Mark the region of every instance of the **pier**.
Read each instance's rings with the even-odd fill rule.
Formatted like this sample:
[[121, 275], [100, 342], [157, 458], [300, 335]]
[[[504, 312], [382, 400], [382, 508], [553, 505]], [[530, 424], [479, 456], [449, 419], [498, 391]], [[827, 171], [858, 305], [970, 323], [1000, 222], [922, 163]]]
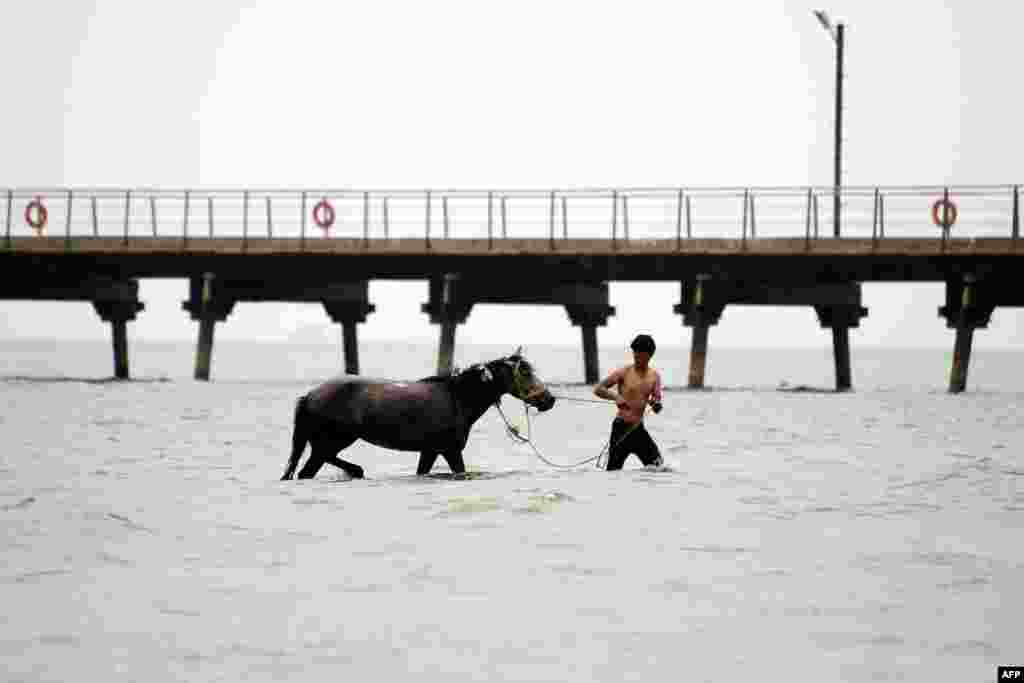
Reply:
[[[615, 312], [608, 299], [609, 281], [672, 281], [680, 284], [680, 301], [673, 309], [693, 332], [688, 386], [703, 388], [710, 351], [709, 336], [728, 306], [809, 306], [832, 335], [837, 391], [853, 388], [849, 331], [870, 316], [861, 299], [862, 282], [942, 282], [946, 288], [946, 304], [937, 311], [955, 333], [949, 391], [965, 391], [974, 331], [985, 328], [996, 307], [1024, 306], [1020, 277], [1020, 185], [844, 188], [836, 205], [833, 187], [777, 188], [610, 188], [573, 190], [461, 191], [312, 190], [41, 188], [2, 188], [1, 299], [88, 301], [111, 327], [115, 378], [129, 378], [126, 325], [145, 309], [138, 297], [139, 278], [187, 278], [191, 285], [183, 309], [199, 326], [194, 377], [209, 380], [214, 354], [214, 331], [238, 302], [321, 302], [331, 320], [343, 327], [342, 368], [350, 374], [359, 372], [357, 326], [376, 310], [368, 295], [368, 282], [377, 279], [417, 279], [429, 281], [429, 296], [421, 309], [439, 329], [437, 372], [451, 369], [458, 327], [479, 303], [563, 306], [569, 323], [580, 328], [586, 383], [598, 381], [597, 332]], [[841, 237], [833, 236], [832, 205], [841, 206]]]

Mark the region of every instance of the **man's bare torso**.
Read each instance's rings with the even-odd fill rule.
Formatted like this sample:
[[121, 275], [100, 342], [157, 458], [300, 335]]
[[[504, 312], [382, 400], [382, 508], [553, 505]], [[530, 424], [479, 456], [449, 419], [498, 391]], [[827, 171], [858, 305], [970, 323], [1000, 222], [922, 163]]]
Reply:
[[660, 378], [656, 369], [648, 367], [642, 372], [632, 365], [613, 371], [605, 381], [606, 386], [616, 386], [616, 390], [625, 402], [625, 406], [619, 405], [618, 416], [627, 422], [634, 423], [641, 421], [649, 401], [653, 396], [655, 400], [660, 400]]

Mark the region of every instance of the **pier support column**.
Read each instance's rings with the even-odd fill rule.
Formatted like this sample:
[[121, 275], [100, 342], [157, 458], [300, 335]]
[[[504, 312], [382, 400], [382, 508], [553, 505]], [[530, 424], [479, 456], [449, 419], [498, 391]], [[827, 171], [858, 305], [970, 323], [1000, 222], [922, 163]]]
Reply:
[[[814, 306], [822, 328], [830, 328], [832, 333], [836, 383], [836, 391], [841, 392], [850, 390], [852, 386], [849, 337], [849, 329], [859, 327], [859, 320], [868, 314], [868, 309], [855, 304], [822, 304]], [[860, 284], [851, 284], [856, 290], [857, 300], [860, 296]]]
[[681, 303], [674, 305], [674, 312], [682, 315], [684, 325], [693, 328], [688, 385], [692, 389], [704, 388], [709, 328], [717, 324], [727, 302], [725, 298], [711, 286], [711, 275], [699, 274], [694, 280], [681, 282]]
[[209, 272], [200, 277], [190, 278], [190, 296], [182, 305], [183, 309], [189, 312], [191, 319], [199, 322], [199, 331], [196, 354], [194, 376], [196, 380], [209, 381], [211, 371], [215, 323], [225, 321], [234, 306], [235, 300], [217, 295], [215, 284], [216, 277]]
[[342, 331], [343, 356], [345, 372], [346, 374], [359, 375], [358, 346], [356, 320], [347, 319], [341, 321]]
[[138, 288], [138, 282], [134, 280], [112, 283], [111, 292], [117, 294], [116, 298], [111, 299], [93, 300], [93, 307], [102, 320], [111, 324], [112, 334], [114, 369], [114, 378], [119, 379], [128, 379], [130, 375], [127, 338], [127, 322], [135, 319], [137, 313], [144, 309], [144, 304], [137, 300]]
[[442, 278], [431, 278], [429, 286], [430, 301], [422, 305], [421, 310], [430, 316], [430, 323], [441, 325], [437, 367], [437, 374], [447, 374], [451, 372], [454, 356], [456, 327], [467, 319], [473, 303], [461, 298], [460, 275], [448, 272]]
[[695, 325], [693, 329], [688, 378], [688, 388], [703, 388], [706, 369], [707, 348], [709, 331], [709, 325]]
[[356, 325], [365, 321], [367, 315], [375, 310], [375, 306], [368, 301], [368, 282], [360, 282], [333, 284], [330, 289], [338, 294], [338, 298], [332, 298], [321, 302], [332, 321], [342, 324], [344, 365], [345, 374], [359, 375], [358, 347]]
[[962, 393], [966, 389], [973, 339], [974, 329], [986, 328], [995, 306], [984, 287], [973, 274], [967, 274], [959, 281], [946, 281], [946, 305], [939, 308], [939, 315], [946, 319], [948, 328], [956, 330], [954, 349], [949, 381], [949, 393]]
[[[598, 360], [597, 327], [606, 325], [609, 316], [614, 314], [615, 308], [604, 303], [565, 303], [565, 307], [572, 325], [581, 327], [584, 362], [584, 381], [588, 384], [596, 384], [600, 379], [600, 370]], [[602, 290], [607, 301], [607, 287], [605, 283]]]

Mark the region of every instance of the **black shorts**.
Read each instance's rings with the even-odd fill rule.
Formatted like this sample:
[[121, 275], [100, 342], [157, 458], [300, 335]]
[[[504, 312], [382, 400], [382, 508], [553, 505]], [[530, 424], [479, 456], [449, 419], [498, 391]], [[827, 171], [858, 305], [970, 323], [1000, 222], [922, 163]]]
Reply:
[[634, 454], [640, 459], [644, 466], [653, 465], [660, 465], [662, 461], [659, 449], [645, 428], [642, 422], [634, 426], [619, 418], [615, 418], [612, 424], [609, 446], [607, 469], [609, 471], [622, 469], [624, 462], [630, 454]]

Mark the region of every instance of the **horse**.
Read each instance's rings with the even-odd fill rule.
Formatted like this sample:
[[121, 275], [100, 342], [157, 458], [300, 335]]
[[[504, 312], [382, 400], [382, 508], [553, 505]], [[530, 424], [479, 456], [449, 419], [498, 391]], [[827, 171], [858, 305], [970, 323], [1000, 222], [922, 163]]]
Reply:
[[356, 376], [344, 376], [327, 381], [299, 398], [295, 410], [291, 453], [281, 480], [291, 480], [307, 442], [311, 444], [311, 454], [298, 474], [299, 479], [313, 478], [325, 462], [340, 468], [352, 478], [364, 478], [363, 468], [338, 457], [338, 453], [359, 439], [387, 449], [420, 452], [416, 475], [428, 475], [438, 455], [442, 455], [454, 474], [465, 474], [462, 454], [473, 425], [492, 405], [499, 405], [503, 394], [510, 394], [542, 412], [552, 409], [556, 401], [519, 349], [512, 355], [473, 365], [453, 373], [423, 378], [414, 382], [400, 382]]

